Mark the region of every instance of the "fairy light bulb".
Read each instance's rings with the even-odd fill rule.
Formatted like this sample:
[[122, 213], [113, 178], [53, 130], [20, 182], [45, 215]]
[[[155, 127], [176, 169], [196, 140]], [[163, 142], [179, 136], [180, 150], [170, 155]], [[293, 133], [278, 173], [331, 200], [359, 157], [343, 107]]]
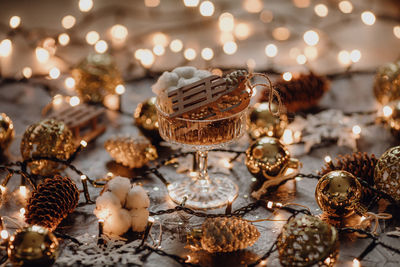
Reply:
[[320, 17], [325, 17], [327, 16], [329, 11], [327, 6], [324, 4], [317, 4], [314, 8], [314, 12]]
[[5, 240], [8, 239], [9, 235], [9, 234], [7, 230], [1, 230], [0, 235], [1, 238]]
[[279, 41], [283, 41], [288, 40], [290, 36], [290, 32], [288, 28], [284, 27], [276, 27], [272, 32], [272, 34], [273, 38]]
[[364, 11], [363, 13], [362, 11], [361, 18], [363, 23], [369, 26], [373, 25], [375, 23], [376, 19], [375, 15], [370, 11]]
[[382, 110], [383, 111], [383, 115], [386, 117], [390, 117], [393, 113], [393, 109], [392, 108], [388, 106], [384, 106]]
[[219, 18], [219, 27], [221, 31], [226, 32], [232, 32], [234, 29], [234, 19], [233, 15], [227, 12], [226, 12], [222, 14], [221, 14]]
[[100, 38], [100, 34], [99, 36], [98, 32], [94, 31], [91, 31], [87, 33], [85, 38], [87, 43], [91, 45], [94, 45]]
[[20, 26], [21, 22], [21, 18], [18, 16], [12, 16], [9, 21], [9, 26], [13, 29], [18, 28], [16, 27]]
[[324, 157], [324, 161], [327, 163], [331, 162], [332, 160], [330, 156], [328, 155]]
[[360, 51], [356, 49], [354, 51], [353, 49], [350, 53], [350, 58], [353, 63], [359, 62], [362, 56]]
[[90, 11], [93, 7], [93, 0], [79, 0], [79, 8], [81, 12], [86, 12]]
[[339, 8], [341, 12], [345, 13], [346, 14], [351, 13], [353, 10], [353, 4], [349, 1], [340, 1], [338, 5]]
[[124, 85], [120, 84], [116, 86], [115, 91], [117, 94], [121, 95], [125, 93], [126, 89]]
[[229, 41], [231, 42], [228, 42], [223, 45], [223, 49], [224, 53], [226, 53], [228, 55], [232, 55], [236, 53], [237, 49], [237, 44], [233, 41]]
[[22, 71], [23, 76], [27, 79], [31, 78], [32, 74], [32, 69], [29, 67], [24, 67]]
[[196, 51], [192, 48], [188, 48], [184, 51], [184, 55], [185, 59], [189, 60], [190, 61], [194, 60], [195, 59], [197, 55]]
[[56, 67], [54, 67], [50, 69], [49, 74], [49, 75], [51, 79], [55, 79], [59, 78], [60, 74], [60, 70]]
[[35, 52], [37, 60], [41, 63], [43, 63], [47, 61], [50, 57], [50, 56], [49, 52], [46, 49], [39, 47], [37, 48], [36, 48]]
[[0, 187], [1, 193], [5, 193], [6, 189], [6, 187], [2, 185], [0, 185]]
[[307, 61], [307, 59], [305, 55], [301, 54], [296, 57], [296, 62], [301, 65], [304, 65]]
[[155, 60], [154, 54], [153, 54], [151, 50], [147, 49], [143, 49], [140, 56], [140, 61], [142, 65], [146, 68], [150, 68], [153, 64]]
[[278, 49], [276, 45], [272, 44], [268, 44], [265, 48], [265, 53], [268, 57], [272, 58], [276, 56], [278, 52]]
[[214, 57], [214, 53], [212, 49], [207, 47], [208, 48], [203, 48], [201, 52], [201, 57], [205, 60], [210, 60]]
[[306, 44], [310, 46], [315, 46], [319, 41], [319, 37], [318, 33], [312, 30], [311, 30], [304, 32], [303, 38]]
[[103, 40], [98, 40], [100, 41], [96, 42], [95, 46], [95, 50], [96, 52], [101, 54], [106, 52], [108, 48], [108, 46], [107, 42]]
[[360, 261], [359, 260], [355, 258], [356, 259], [353, 259], [352, 267], [361, 267]]
[[70, 43], [70, 38], [68, 34], [67, 33], [63, 33], [58, 36], [58, 41], [60, 45], [64, 46], [68, 45], [69, 41]]
[[188, 7], [194, 7], [198, 6], [199, 2], [199, 0], [185, 0], [183, 1], [185, 6]]
[[358, 125], [356, 125], [352, 127], [352, 130], [353, 134], [358, 135], [362, 132], [360, 131], [362, 131], [360, 126]]
[[292, 78], [292, 73], [290, 72], [285, 72], [284, 74], [283, 72], [282, 78], [286, 81], [290, 81]]
[[214, 14], [215, 8], [213, 3], [209, 1], [205, 1], [201, 3], [199, 9], [201, 15], [207, 17], [212, 16]]
[[12, 50], [12, 44], [11, 40], [7, 39], [5, 39], [1, 41], [0, 46], [0, 57], [7, 57], [11, 54]]
[[177, 39], [176, 39], [172, 41], [171, 42], [169, 46], [171, 51], [176, 53], [181, 51], [183, 48], [183, 44], [181, 40]]
[[22, 197], [25, 198], [27, 197], [28, 191], [26, 187], [27, 186], [21, 185], [19, 188], [19, 192]]
[[263, 8], [263, 4], [262, 0], [244, 0], [243, 3], [243, 7], [247, 12], [252, 13], [256, 13], [261, 12]]
[[153, 48], [153, 53], [158, 56], [162, 56], [165, 52], [165, 48], [161, 45], [155, 45]]
[[143, 49], [137, 49], [134, 54], [135, 59], [140, 60], [143, 53]]
[[168, 45], [168, 39], [167, 35], [163, 34], [165, 33], [157, 32], [159, 33], [155, 33], [152, 38], [153, 44], [154, 45], [161, 45], [165, 47]]
[[62, 104], [63, 100], [63, 99], [62, 95], [58, 94], [54, 96], [52, 102], [53, 105], [56, 106], [60, 106]]
[[309, 60], [315, 60], [318, 56], [318, 49], [314, 46], [308, 46], [304, 48], [304, 54], [307, 58]]
[[348, 52], [349, 51], [343, 50], [338, 53], [338, 57], [337, 57], [340, 64], [345, 65], [349, 65], [351, 62], [350, 53]]
[[146, 7], [155, 7], [159, 6], [160, 2], [160, 0], [145, 0], [144, 3]]
[[66, 78], [64, 84], [65, 82], [65, 87], [69, 89], [73, 89], [74, 88], [76, 83], [74, 78], [70, 77], [67, 77], [69, 78]]
[[246, 23], [240, 23], [236, 25], [234, 30], [234, 34], [238, 40], [244, 40], [248, 38], [250, 34], [250, 26]]
[[76, 96], [72, 96], [74, 97], [71, 97], [69, 102], [72, 107], [76, 106], [80, 104], [80, 98]]
[[282, 136], [282, 140], [284, 144], [289, 145], [293, 143], [294, 141], [293, 137], [293, 133], [292, 130], [288, 129], [285, 129], [283, 134]]
[[394, 26], [393, 29], [393, 34], [394, 34], [396, 38], [400, 39], [400, 25], [396, 25], [398, 26]]
[[125, 41], [128, 35], [128, 29], [124, 26], [120, 24], [115, 24], [117, 25], [112, 26], [111, 30], [111, 34], [112, 38], [116, 41], [123, 42]]
[[307, 8], [310, 4], [310, 0], [292, 0], [293, 4], [298, 8]]
[[66, 29], [70, 29], [71, 28], [75, 25], [76, 21], [75, 17], [71, 15], [68, 15], [63, 17], [61, 22], [62, 26]]

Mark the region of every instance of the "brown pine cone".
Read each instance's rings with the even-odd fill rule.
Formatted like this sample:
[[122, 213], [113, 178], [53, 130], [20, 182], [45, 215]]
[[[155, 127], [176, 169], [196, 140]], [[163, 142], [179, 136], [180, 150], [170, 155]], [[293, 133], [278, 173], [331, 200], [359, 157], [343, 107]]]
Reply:
[[[308, 74], [301, 74], [297, 77], [293, 77], [290, 81], [286, 81], [282, 79], [278, 80], [274, 85], [275, 88], [278, 92], [281, 98], [282, 102], [285, 106], [288, 112], [294, 112], [307, 110], [317, 105], [319, 101], [323, 96], [325, 92], [329, 90], [330, 85], [326, 77], [317, 75], [311, 72]], [[269, 101], [269, 90], [263, 90], [261, 97], [260, 102]]]
[[70, 178], [57, 175], [53, 178], [48, 178], [43, 181], [32, 194], [32, 195], [28, 201], [25, 217], [28, 224], [33, 224], [42, 226], [50, 230], [54, 230], [62, 220], [74, 211], [78, 203], [79, 197], [79, 192], [74, 182]]

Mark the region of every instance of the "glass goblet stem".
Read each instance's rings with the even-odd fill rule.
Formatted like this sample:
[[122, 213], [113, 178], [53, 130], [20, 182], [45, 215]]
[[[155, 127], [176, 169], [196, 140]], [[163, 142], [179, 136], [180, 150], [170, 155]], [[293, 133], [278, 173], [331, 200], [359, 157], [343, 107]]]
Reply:
[[198, 181], [196, 182], [200, 182], [203, 186], [207, 187], [210, 183], [210, 179], [208, 173], [208, 165], [207, 167], [208, 159], [208, 151], [200, 151], [200, 150], [196, 152], [196, 159], [197, 167], [196, 165], [195, 171], [197, 171], [197, 176], [194, 178]]

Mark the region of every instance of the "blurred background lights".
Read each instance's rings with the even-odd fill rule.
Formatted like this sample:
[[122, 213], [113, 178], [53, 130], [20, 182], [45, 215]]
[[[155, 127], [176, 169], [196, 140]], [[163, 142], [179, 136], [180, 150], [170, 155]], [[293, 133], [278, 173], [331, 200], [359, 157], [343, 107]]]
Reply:
[[195, 59], [197, 55], [196, 51], [192, 48], [188, 48], [184, 51], [184, 55], [185, 59], [189, 60], [190, 61]]
[[79, 8], [81, 12], [87, 12], [91, 10], [93, 6], [93, 0], [79, 0]]
[[32, 74], [32, 69], [29, 67], [24, 67], [22, 71], [23, 76], [28, 79], [31, 78], [33, 73]]
[[273, 38], [279, 41], [284, 41], [290, 38], [290, 32], [288, 28], [284, 27], [276, 27], [272, 32], [272, 34]]
[[317, 4], [314, 8], [315, 13], [320, 17], [326, 17], [328, 14], [328, 7], [324, 4]]
[[71, 97], [69, 102], [71, 106], [75, 106], [79, 105], [80, 101], [79, 97], [75, 96], [74, 96], [72, 97]]
[[276, 45], [272, 44], [268, 44], [265, 48], [265, 53], [268, 57], [272, 57], [271, 58], [276, 56], [278, 52], [278, 49]]
[[308, 46], [304, 48], [304, 54], [307, 58], [309, 60], [315, 60], [318, 56], [318, 49], [314, 46]]
[[66, 15], [68, 16], [63, 17], [61, 21], [62, 26], [66, 29], [70, 29], [71, 28], [75, 25], [76, 21], [75, 17], [71, 15]]
[[394, 26], [393, 29], [393, 34], [394, 34], [396, 38], [400, 39], [400, 25], [396, 25], [398, 26]]
[[235, 42], [231, 41], [226, 43], [223, 45], [223, 50], [226, 54], [231, 55], [235, 53], [236, 53], [237, 49], [237, 44]]
[[300, 8], [307, 8], [310, 4], [310, 0], [292, 0], [293, 4], [297, 7]]
[[7, 39], [5, 39], [1, 41], [0, 46], [0, 56], [3, 57], [7, 57], [11, 54], [12, 50], [12, 44], [11, 40]]
[[243, 7], [247, 12], [252, 13], [257, 13], [262, 11], [263, 7], [263, 1], [261, 0], [244, 0], [243, 3]]
[[260, 14], [260, 20], [264, 23], [268, 23], [272, 21], [273, 19], [273, 13], [271, 11], [267, 10], [263, 10]]
[[221, 31], [228, 32], [232, 32], [234, 28], [234, 18], [232, 14], [226, 12], [226, 13], [221, 14], [219, 18], [219, 27]]
[[351, 13], [353, 10], [353, 6], [351, 2], [349, 1], [340, 1], [338, 5], [341, 12], [348, 14], [346, 13]]
[[361, 14], [361, 18], [363, 22], [363, 23], [369, 26], [373, 25], [375, 23], [376, 19], [375, 15], [371, 12], [369, 11], [365, 11]]
[[95, 31], [91, 31], [87, 33], [85, 38], [87, 43], [91, 45], [93, 45], [100, 39], [100, 35]]
[[160, 0], [144, 0], [144, 3], [146, 7], [156, 7], [160, 4]]
[[250, 26], [246, 23], [240, 23], [235, 26], [234, 33], [237, 39], [242, 40], [244, 40], [248, 38], [250, 34]]
[[350, 53], [350, 57], [351, 61], [355, 63], [360, 61], [361, 57], [362, 56], [360, 51], [356, 49], [354, 51], [353, 49]]
[[209, 1], [205, 1], [201, 3], [199, 8], [201, 16], [212, 16], [214, 14], [215, 8], [213, 3]]
[[183, 0], [185, 6], [190, 7], [194, 7], [198, 6], [199, 2], [199, 0]]
[[222, 45], [228, 42], [233, 41], [234, 41], [234, 37], [232, 33], [230, 32], [221, 32], [220, 35], [220, 39], [219, 37], [220, 41], [219, 39], [221, 45]]
[[127, 28], [124, 26], [120, 24], [115, 24], [111, 29], [111, 34], [112, 38], [118, 41], [125, 41], [126, 37], [127, 39], [128, 32]]
[[162, 56], [165, 52], [165, 48], [161, 45], [155, 45], [153, 48], [153, 53], [158, 56]]
[[98, 53], [105, 53], [107, 51], [108, 47], [108, 46], [107, 42], [103, 40], [98, 40], [100, 41], [96, 42], [95, 47], [95, 51]]
[[167, 35], [163, 34], [165, 33], [158, 32], [153, 35], [152, 40], [154, 45], [161, 45], [165, 47], [167, 46], [169, 41]]
[[60, 45], [64, 46], [68, 45], [68, 44], [70, 40], [70, 39], [69, 35], [67, 33], [63, 33], [58, 36], [58, 41]]
[[75, 86], [75, 82], [74, 78], [70, 77], [69, 77], [65, 79], [65, 84], [66, 88], [71, 89], [73, 89]]
[[306, 44], [312, 46], [318, 44], [319, 40], [319, 34], [312, 30], [308, 30], [310, 31], [305, 32], [303, 36], [303, 38]]
[[292, 73], [290, 72], [286, 72], [282, 74], [282, 78], [286, 81], [290, 81], [292, 78]]
[[177, 39], [176, 39], [172, 41], [171, 40], [170, 46], [169, 46], [171, 50], [172, 51], [176, 53], [181, 51], [183, 48], [183, 44], [181, 40]]
[[120, 84], [116, 86], [115, 91], [117, 94], [121, 95], [125, 93], [126, 89], [124, 85]]
[[207, 48], [202, 49], [201, 53], [201, 57], [205, 60], [210, 60], [214, 57], [214, 53], [212, 49], [207, 47]]
[[57, 79], [60, 75], [60, 70], [56, 67], [52, 67], [54, 68], [51, 68], [49, 72], [49, 76], [53, 79]]
[[39, 47], [37, 48], [36, 48], [35, 52], [37, 60], [42, 63], [46, 62], [49, 58], [50, 56], [49, 52], [46, 49]]
[[296, 60], [298, 64], [302, 65], [306, 63], [307, 61], [307, 59], [305, 55], [301, 54], [297, 56]]
[[9, 26], [13, 29], [17, 28], [20, 24], [21, 22], [21, 18], [18, 16], [12, 16], [9, 21]]
[[350, 53], [348, 51], [344, 50], [343, 50], [338, 53], [338, 59], [339, 63], [343, 65], [347, 65], [351, 63]]
[[153, 54], [151, 50], [147, 49], [143, 49], [140, 53], [139, 58], [142, 65], [147, 68], [150, 68], [153, 64], [155, 60], [154, 54]]

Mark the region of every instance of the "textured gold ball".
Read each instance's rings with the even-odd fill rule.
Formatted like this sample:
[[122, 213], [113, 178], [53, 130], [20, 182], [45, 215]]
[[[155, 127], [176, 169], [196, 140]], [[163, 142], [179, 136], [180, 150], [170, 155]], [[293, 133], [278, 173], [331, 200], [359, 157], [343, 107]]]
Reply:
[[290, 219], [288, 223], [284, 225], [281, 233], [278, 238], [277, 248], [278, 248], [280, 262], [284, 266], [310, 266], [316, 264], [319, 266], [334, 266], [338, 256], [338, 246], [339, 246], [337, 230], [332, 226], [318, 218], [310, 215], [306, 215], [304, 216]]
[[46, 229], [40, 226], [33, 225], [32, 226], [17, 230], [15, 234], [10, 237], [8, 248], [8, 257], [14, 266], [32, 267], [37, 266], [51, 266], [56, 260], [58, 256], [58, 249], [59, 245], [56, 237]]
[[15, 133], [13, 123], [11, 119], [4, 113], [0, 113], [0, 154], [6, 150], [9, 146], [11, 143], [14, 137]]
[[104, 97], [110, 94], [115, 94], [116, 86], [123, 83], [121, 74], [114, 63], [111, 56], [106, 54], [90, 54], [74, 69], [72, 71], [72, 77], [76, 80], [75, 89], [79, 95], [84, 101], [98, 103], [103, 101]]
[[375, 166], [374, 177], [375, 184], [378, 189], [388, 194], [392, 197], [397, 201], [400, 201], [400, 145], [395, 147], [391, 148], [384, 153], [380, 158]]
[[[46, 119], [28, 127], [23, 136], [20, 148], [23, 159], [26, 160], [35, 157], [50, 157], [62, 160], [67, 160], [71, 155], [75, 149], [71, 132], [64, 122], [53, 120], [55, 119]], [[37, 160], [27, 163], [33, 174], [48, 175], [55, 174], [65, 169], [65, 165], [53, 161], [45, 160]]]
[[331, 171], [320, 178], [316, 187], [315, 194], [316, 200], [322, 211], [331, 217], [345, 217], [351, 215], [357, 207], [362, 196], [362, 187], [359, 181], [349, 172], [341, 170]]
[[389, 63], [380, 67], [377, 72], [375, 77], [374, 92], [376, 98], [380, 103], [385, 104], [391, 101], [400, 99], [400, 61], [393, 63]]
[[160, 141], [161, 139], [158, 128], [158, 120], [156, 107], [155, 105], [156, 101], [156, 97], [151, 97], [143, 102], [139, 103], [134, 113], [134, 117], [136, 126], [141, 130], [144, 135], [148, 137], [154, 141]]
[[271, 105], [271, 111], [270, 111], [268, 102], [263, 102], [261, 103], [257, 103], [250, 111], [248, 124], [249, 128], [249, 137], [253, 140], [263, 136], [267, 136], [279, 138], [281, 137], [285, 129], [288, 124], [288, 120], [287, 115], [283, 113], [278, 116], [272, 114], [278, 111], [279, 106], [273, 103]]
[[246, 152], [246, 158], [245, 163], [250, 173], [259, 178], [263, 178], [270, 179], [275, 177], [283, 173], [287, 169], [289, 164], [290, 154], [286, 147], [276, 138], [269, 137], [261, 137], [252, 143]]

